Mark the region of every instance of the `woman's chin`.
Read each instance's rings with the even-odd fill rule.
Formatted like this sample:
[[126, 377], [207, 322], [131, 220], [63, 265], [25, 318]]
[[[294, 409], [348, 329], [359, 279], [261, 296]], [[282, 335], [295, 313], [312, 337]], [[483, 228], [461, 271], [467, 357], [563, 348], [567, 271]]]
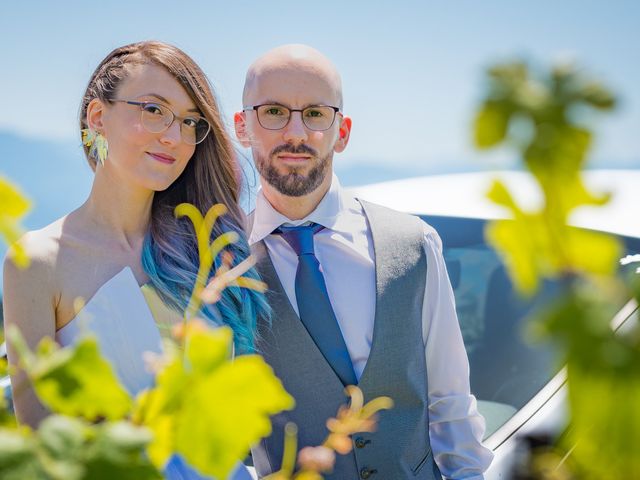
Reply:
[[143, 186], [149, 190], [156, 192], [160, 192], [166, 190], [175, 182], [176, 178], [150, 178], [152, 179], [147, 179], [143, 182]]

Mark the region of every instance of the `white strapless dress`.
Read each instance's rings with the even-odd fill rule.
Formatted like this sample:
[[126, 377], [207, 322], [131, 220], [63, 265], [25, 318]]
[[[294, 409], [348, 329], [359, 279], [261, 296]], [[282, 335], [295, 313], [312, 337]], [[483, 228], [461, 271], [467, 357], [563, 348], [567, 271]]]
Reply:
[[[154, 377], [145, 367], [143, 356], [144, 352], [153, 352], [160, 353], [162, 349], [161, 335], [168, 335], [172, 325], [179, 321], [180, 315], [165, 305], [152, 287], [148, 285], [139, 287], [130, 267], [126, 267], [101, 287], [74, 319], [56, 332], [56, 341], [63, 346], [72, 344], [83, 333], [89, 331], [96, 336], [102, 355], [110, 362], [122, 384], [130, 394], [135, 395], [144, 389], [153, 386]], [[201, 476], [188, 466], [180, 456], [174, 455], [167, 464], [163, 473], [168, 480], [204, 480], [209, 477]], [[240, 463], [229, 479], [234, 480], [249, 480], [253, 478], [245, 466]]]

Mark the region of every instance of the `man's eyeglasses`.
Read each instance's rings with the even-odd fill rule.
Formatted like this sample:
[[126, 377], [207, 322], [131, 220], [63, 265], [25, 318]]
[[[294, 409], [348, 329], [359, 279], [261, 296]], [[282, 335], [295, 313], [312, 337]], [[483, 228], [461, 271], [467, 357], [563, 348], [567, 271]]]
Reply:
[[271, 130], [279, 130], [285, 127], [289, 122], [293, 112], [301, 112], [302, 121], [307, 128], [314, 131], [323, 131], [328, 129], [334, 124], [336, 113], [340, 111], [339, 107], [320, 105], [312, 106], [302, 109], [293, 109], [277, 104], [262, 104], [264, 105], [248, 106], [243, 108], [243, 111], [248, 111], [255, 110], [257, 114], [257, 118], [259, 123], [263, 128]]
[[141, 123], [146, 130], [152, 133], [159, 133], [168, 129], [176, 119], [180, 121], [180, 131], [182, 140], [187, 144], [191, 145], [195, 145], [203, 141], [210, 131], [210, 124], [206, 119], [200, 116], [186, 117], [179, 117], [170, 109], [166, 106], [155, 102], [141, 102], [119, 99], [115, 99], [111, 102], [120, 102], [140, 107], [141, 113]]

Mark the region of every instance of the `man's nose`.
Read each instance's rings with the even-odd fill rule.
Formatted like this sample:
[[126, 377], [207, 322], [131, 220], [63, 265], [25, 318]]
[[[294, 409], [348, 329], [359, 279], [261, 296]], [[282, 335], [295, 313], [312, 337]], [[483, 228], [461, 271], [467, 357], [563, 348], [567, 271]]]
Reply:
[[308, 139], [307, 130], [302, 119], [302, 112], [292, 112], [288, 124], [284, 128], [283, 134], [284, 140], [288, 143], [298, 144], [304, 142]]

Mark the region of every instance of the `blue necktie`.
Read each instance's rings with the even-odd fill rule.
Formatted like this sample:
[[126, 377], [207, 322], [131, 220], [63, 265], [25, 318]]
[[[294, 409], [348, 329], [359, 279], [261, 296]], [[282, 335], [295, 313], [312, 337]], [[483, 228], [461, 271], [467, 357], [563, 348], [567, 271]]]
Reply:
[[273, 233], [280, 233], [298, 256], [298, 264], [295, 280], [295, 290], [300, 319], [327, 361], [331, 366], [344, 385], [357, 385], [357, 380], [345, 342], [329, 299], [324, 278], [319, 268], [319, 263], [314, 252], [314, 234], [323, 229], [323, 225], [311, 224], [307, 226], [289, 227], [281, 227]]

